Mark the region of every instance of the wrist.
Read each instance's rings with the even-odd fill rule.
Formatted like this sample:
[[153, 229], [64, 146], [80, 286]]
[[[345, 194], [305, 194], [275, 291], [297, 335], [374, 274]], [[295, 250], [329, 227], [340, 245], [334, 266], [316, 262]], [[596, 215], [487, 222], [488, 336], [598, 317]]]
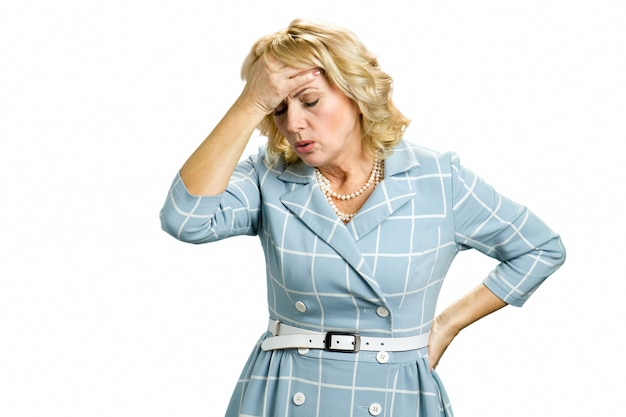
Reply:
[[454, 320], [455, 315], [447, 311], [445, 311], [440, 314], [434, 318], [433, 323], [433, 327], [439, 332], [443, 334], [448, 334], [454, 337], [462, 330], [461, 324]]
[[448, 331], [456, 333], [478, 320], [507, 305], [482, 284], [477, 287], [445, 309], [437, 318], [437, 323]]
[[251, 117], [258, 119], [260, 123], [271, 111], [266, 109], [259, 103], [253, 98], [248, 97], [244, 92], [238, 97], [232, 107], [235, 110], [243, 113]]

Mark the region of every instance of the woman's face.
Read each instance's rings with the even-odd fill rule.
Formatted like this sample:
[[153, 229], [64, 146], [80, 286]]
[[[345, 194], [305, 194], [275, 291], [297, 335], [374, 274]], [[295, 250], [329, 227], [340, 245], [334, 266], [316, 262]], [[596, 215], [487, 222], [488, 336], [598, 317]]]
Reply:
[[328, 82], [324, 76], [321, 76], [292, 94], [275, 109], [274, 115], [275, 124], [298, 155], [309, 166], [322, 166], [340, 165], [360, 154], [362, 150], [362, 139], [357, 105], [340, 90]]

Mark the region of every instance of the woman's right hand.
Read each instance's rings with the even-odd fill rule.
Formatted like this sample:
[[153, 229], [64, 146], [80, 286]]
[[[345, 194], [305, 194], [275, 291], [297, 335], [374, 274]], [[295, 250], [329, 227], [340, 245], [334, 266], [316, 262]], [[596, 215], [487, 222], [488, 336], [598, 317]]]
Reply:
[[314, 80], [321, 72], [318, 68], [310, 68], [306, 69], [289, 67], [285, 65], [269, 54], [263, 54], [251, 67], [247, 76], [247, 81], [242, 93], [238, 101], [265, 115], [269, 114], [283, 102], [287, 96], [295, 92], [302, 87]]
[[265, 116], [273, 112], [289, 94], [297, 93], [301, 88], [315, 79], [322, 72], [317, 68], [295, 68], [284, 65], [271, 56], [262, 55], [251, 67], [247, 75], [247, 82], [240, 96], [209, 135], [187, 160], [180, 170], [180, 176], [191, 195], [204, 196], [214, 196], [224, 192], [232, 174], [254, 130]]

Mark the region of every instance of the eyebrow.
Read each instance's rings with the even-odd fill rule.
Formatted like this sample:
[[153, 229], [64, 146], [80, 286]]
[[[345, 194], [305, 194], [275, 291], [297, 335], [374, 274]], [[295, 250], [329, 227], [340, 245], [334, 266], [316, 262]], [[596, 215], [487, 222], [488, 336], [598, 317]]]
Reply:
[[317, 91], [317, 88], [313, 86], [305, 86], [305, 87], [293, 95], [289, 96], [293, 99], [296, 99], [306, 91], [310, 89], [316, 89]]

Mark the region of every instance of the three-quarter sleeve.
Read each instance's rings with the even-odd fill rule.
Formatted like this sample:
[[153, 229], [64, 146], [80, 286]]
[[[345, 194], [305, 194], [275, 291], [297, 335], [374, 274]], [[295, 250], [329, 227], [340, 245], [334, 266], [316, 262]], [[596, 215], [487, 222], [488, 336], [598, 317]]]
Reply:
[[461, 166], [457, 155], [451, 154], [453, 206], [457, 242], [461, 248], [473, 248], [501, 262], [489, 273], [483, 284], [506, 303], [520, 307], [544, 281], [562, 265], [565, 259], [565, 250], [560, 237], [547, 226], [544, 222], [525, 206], [518, 204], [503, 196], [471, 171]]
[[255, 166], [259, 159], [258, 154], [239, 163], [230, 179], [228, 187], [222, 194], [214, 196], [196, 196], [191, 194], [186, 187], [178, 173], [171, 186], [160, 215], [162, 229], [177, 239], [187, 242], [196, 244], [210, 242], [238, 235], [257, 235], [261, 206], [261, 199]]

